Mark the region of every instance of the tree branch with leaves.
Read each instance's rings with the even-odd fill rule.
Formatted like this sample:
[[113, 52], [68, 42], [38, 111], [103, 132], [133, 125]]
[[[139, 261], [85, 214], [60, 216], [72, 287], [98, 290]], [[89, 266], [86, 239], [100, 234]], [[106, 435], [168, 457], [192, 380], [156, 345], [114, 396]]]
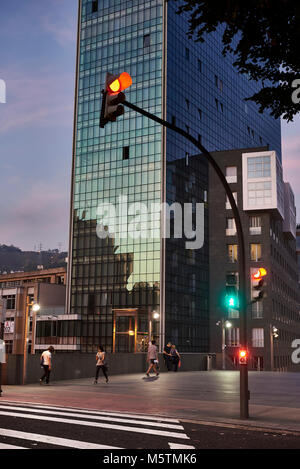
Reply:
[[[216, 0], [201, 1], [179, 0], [177, 14], [187, 13], [189, 26], [188, 37], [199, 42], [204, 42], [206, 35], [222, 28], [223, 55], [231, 54], [234, 60], [233, 64], [239, 73], [247, 75], [251, 79], [261, 83], [261, 89], [252, 96], [244, 98], [258, 104], [260, 113], [268, 109], [275, 118], [281, 117], [290, 122], [300, 110], [300, 103], [292, 99], [296, 80], [300, 80], [300, 2], [293, 0]], [[300, 99], [300, 86], [298, 85], [299, 91], [298, 95]]]

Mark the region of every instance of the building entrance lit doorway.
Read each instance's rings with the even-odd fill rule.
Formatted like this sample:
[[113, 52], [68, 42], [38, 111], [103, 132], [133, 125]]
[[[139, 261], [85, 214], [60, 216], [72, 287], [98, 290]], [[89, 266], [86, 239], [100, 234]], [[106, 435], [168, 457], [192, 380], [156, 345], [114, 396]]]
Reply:
[[117, 309], [113, 310], [113, 353], [132, 353], [147, 352], [149, 340], [148, 324], [139, 318], [139, 311], [137, 307], [136, 309]]
[[136, 351], [137, 322], [137, 309], [122, 309], [118, 310], [114, 310], [113, 337], [113, 353], [135, 353]]

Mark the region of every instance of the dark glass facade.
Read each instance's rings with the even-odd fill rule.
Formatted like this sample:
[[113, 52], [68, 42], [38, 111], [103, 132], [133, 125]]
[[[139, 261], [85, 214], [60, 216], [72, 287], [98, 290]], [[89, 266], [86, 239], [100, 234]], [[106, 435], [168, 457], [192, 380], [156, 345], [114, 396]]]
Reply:
[[[209, 150], [215, 150], [255, 146], [261, 141], [280, 153], [280, 123], [265, 115], [260, 115], [252, 104], [246, 104], [242, 99], [255, 91], [255, 86], [233, 70], [230, 60], [222, 58], [219, 32], [215, 34], [204, 44], [197, 44], [186, 39], [186, 17], [175, 15], [176, 3], [159, 0], [105, 0], [96, 2], [81, 0], [79, 11], [78, 56], [72, 187], [72, 205], [69, 274], [69, 313], [81, 315], [81, 351], [93, 353], [100, 342], [110, 352], [137, 352], [145, 350], [150, 334], [158, 339], [161, 347], [169, 338], [182, 351], [199, 352], [208, 350], [208, 241], [207, 204], [208, 170], [205, 162], [194, 156], [196, 152], [192, 146], [171, 131], [165, 131], [157, 124], [129, 110], [113, 124], [107, 124], [103, 130], [99, 128], [101, 93], [107, 72], [118, 74], [123, 71], [130, 73], [134, 83], [125, 95], [129, 101], [161, 117], [166, 118], [199, 138]], [[126, 196], [129, 204], [141, 202], [149, 206], [153, 203], [169, 202], [190, 203], [203, 202], [205, 206], [204, 224], [205, 240], [204, 247], [198, 250], [185, 249], [184, 240], [152, 238], [131, 239], [118, 236], [118, 228], [113, 236], [104, 240], [97, 237], [96, 230], [99, 219], [97, 209], [100, 203], [118, 204], [119, 196]], [[124, 149], [129, 147], [129, 157], [124, 158]]]

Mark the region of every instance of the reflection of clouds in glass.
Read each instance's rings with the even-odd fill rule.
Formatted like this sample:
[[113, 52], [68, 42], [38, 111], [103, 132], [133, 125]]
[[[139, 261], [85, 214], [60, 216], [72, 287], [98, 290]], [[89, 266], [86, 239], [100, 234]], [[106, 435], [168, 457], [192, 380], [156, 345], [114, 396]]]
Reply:
[[128, 204], [128, 200], [127, 196], [119, 196], [118, 200], [118, 204], [99, 204], [97, 211], [97, 234], [99, 238], [104, 238], [109, 232], [109, 237], [115, 237], [115, 254], [133, 254], [133, 269], [127, 281], [127, 290], [132, 291], [135, 285], [141, 283], [146, 283], [151, 286], [160, 281], [160, 245], [154, 247], [154, 241], [160, 243], [160, 204], [149, 204], [150, 208], [149, 211], [146, 203], [138, 203]]
[[[127, 284], [127, 290], [130, 291], [132, 290], [135, 284], [142, 283], [146, 283], [152, 287], [156, 283], [160, 281], [160, 257], [159, 259], [160, 253], [156, 253], [148, 250], [147, 255], [148, 259], [143, 259], [143, 254], [146, 254], [140, 252], [134, 253], [133, 265], [133, 269], [132, 273], [128, 279]], [[154, 259], [155, 255], [159, 258]]]

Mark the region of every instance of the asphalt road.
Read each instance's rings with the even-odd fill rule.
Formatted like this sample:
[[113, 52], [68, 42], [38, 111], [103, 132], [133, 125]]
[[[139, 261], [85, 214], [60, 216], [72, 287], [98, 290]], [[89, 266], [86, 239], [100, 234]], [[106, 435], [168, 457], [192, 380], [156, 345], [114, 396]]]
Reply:
[[0, 449], [86, 449], [97, 450], [104, 454], [118, 454], [118, 450], [163, 450], [167, 452], [175, 449], [177, 453], [181, 451], [192, 454], [201, 449], [300, 449], [300, 433], [248, 428], [241, 425], [225, 425], [214, 423], [208, 425], [148, 415], [143, 415], [113, 412], [89, 411], [85, 409], [71, 409], [65, 407], [0, 403], [0, 417], [1, 421], [0, 436]]

